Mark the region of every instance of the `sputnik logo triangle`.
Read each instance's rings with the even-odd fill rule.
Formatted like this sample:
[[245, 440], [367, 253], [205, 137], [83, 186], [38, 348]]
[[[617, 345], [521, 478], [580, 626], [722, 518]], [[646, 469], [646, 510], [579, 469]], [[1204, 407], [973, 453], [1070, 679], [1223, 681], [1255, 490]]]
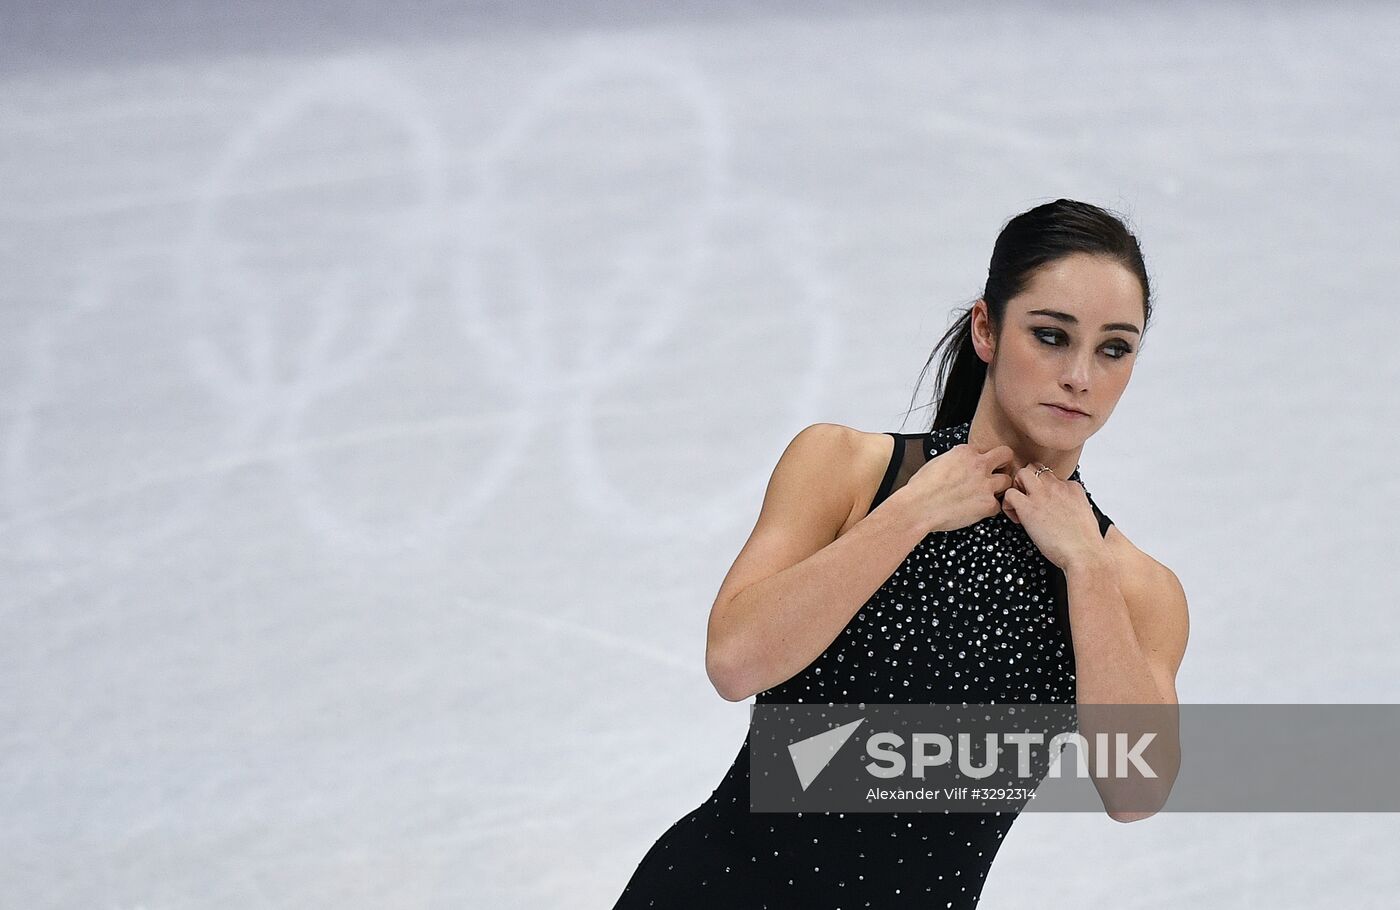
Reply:
[[803, 792], [810, 784], [831, 761], [835, 755], [854, 732], [856, 727], [866, 719], [862, 718], [857, 720], [793, 743], [787, 747], [796, 770]]

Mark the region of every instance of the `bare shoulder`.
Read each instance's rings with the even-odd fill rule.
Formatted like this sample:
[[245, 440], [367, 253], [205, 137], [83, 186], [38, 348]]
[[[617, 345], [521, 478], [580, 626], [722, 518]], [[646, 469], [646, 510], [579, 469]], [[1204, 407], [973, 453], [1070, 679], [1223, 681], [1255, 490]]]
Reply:
[[847, 435], [849, 456], [847, 461], [848, 481], [852, 490], [851, 510], [839, 533], [843, 534], [864, 518], [880, 485], [883, 480], [893, 454], [895, 439], [887, 432], [870, 432], [842, 426], [841, 430]]
[[1105, 537], [1105, 541], [1121, 572], [1125, 578], [1149, 580], [1157, 585], [1179, 583], [1171, 569], [1137, 546], [1122, 530], [1118, 524], [1110, 524]]
[[1161, 665], [1157, 673], [1174, 694], [1174, 676], [1181, 662], [1189, 635], [1190, 623], [1186, 593], [1175, 572], [1134, 544], [1115, 523], [1109, 527], [1105, 540], [1118, 566], [1119, 583], [1136, 632], [1155, 665]]
[[889, 433], [864, 431], [840, 424], [825, 422], [808, 425], [800, 431], [789, 446], [790, 450], [801, 450], [800, 461], [811, 466], [813, 471], [821, 471], [820, 483], [840, 490], [847, 512], [835, 537], [840, 537], [865, 517], [893, 456], [895, 440]]

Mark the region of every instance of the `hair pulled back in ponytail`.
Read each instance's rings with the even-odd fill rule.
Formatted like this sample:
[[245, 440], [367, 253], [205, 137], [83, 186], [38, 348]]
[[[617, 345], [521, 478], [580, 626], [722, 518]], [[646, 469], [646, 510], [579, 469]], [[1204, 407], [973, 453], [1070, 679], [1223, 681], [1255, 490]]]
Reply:
[[[995, 241], [983, 294], [994, 331], [999, 337], [1008, 301], [1025, 289], [1037, 269], [1074, 253], [1091, 253], [1110, 257], [1134, 273], [1142, 283], [1144, 306], [1144, 335], [1151, 316], [1150, 284], [1138, 240], [1117, 215], [1094, 204], [1061, 198], [1016, 215], [1006, 223]], [[971, 333], [972, 301], [934, 347], [921, 372], [915, 394], [935, 359], [939, 360], [934, 397], [938, 407], [930, 431], [957, 425], [973, 419], [987, 373], [987, 365], [974, 350]]]

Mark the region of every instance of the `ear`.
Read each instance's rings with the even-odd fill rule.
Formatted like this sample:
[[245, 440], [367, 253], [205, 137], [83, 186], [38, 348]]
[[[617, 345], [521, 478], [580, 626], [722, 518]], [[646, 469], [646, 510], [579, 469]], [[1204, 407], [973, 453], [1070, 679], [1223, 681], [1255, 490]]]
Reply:
[[980, 359], [989, 365], [992, 361], [995, 349], [995, 340], [991, 327], [987, 305], [982, 297], [974, 302], [970, 315], [970, 333], [974, 349]]

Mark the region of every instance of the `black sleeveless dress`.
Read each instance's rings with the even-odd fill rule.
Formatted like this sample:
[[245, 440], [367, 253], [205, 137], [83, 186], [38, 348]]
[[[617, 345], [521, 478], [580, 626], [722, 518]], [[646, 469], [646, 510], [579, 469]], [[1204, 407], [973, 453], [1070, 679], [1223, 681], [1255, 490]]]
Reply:
[[[1063, 572], [1040, 553], [1023, 527], [999, 512], [968, 527], [930, 533], [913, 549], [820, 656], [790, 679], [756, 695], [756, 703], [936, 703], [940, 704], [1073, 703], [1076, 695], [1075, 666]], [[888, 908], [944, 909], [976, 907], [989, 868], [1017, 813], [1005, 811], [980, 813], [752, 813], [749, 808], [749, 740], [747, 736], [731, 767], [707, 801], [674, 823], [645, 854], [614, 908], [721, 908], [738, 910]], [[872, 511], [929, 459], [968, 439], [969, 422], [923, 434], [894, 433], [893, 455], [868, 511]], [[1089, 500], [1104, 535], [1112, 522]], [[1067, 479], [1083, 482], [1077, 468]]]

